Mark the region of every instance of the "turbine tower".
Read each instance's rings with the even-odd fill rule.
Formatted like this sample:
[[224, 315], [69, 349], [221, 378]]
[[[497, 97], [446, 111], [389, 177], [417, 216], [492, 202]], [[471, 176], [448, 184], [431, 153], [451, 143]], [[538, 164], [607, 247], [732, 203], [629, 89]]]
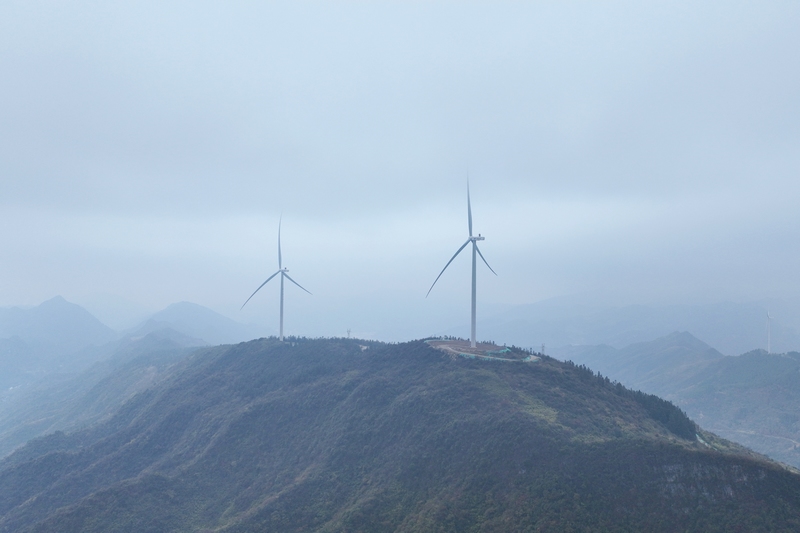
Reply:
[[467, 245], [472, 243], [472, 279], [471, 318], [471, 329], [470, 344], [472, 348], [476, 347], [476, 254], [480, 256], [483, 261], [492, 273], [497, 275], [487, 262], [477, 246], [477, 241], [485, 240], [485, 238], [479, 234], [478, 236], [473, 236], [471, 206], [469, 190], [469, 183], [467, 183], [468, 217], [468, 223], [469, 237], [465, 243], [460, 247], [444, 267], [431, 286], [426, 296], [428, 296], [438, 280], [450, 264]]
[[278, 243], [278, 254], [279, 270], [266, 279], [245, 302], [240, 309], [241, 310], [260, 289], [276, 276], [280, 274], [280, 318], [279, 337], [280, 341], [284, 341], [284, 277], [309, 294], [311, 293], [295, 281], [287, 274], [288, 268], [282, 268], [281, 241], [280, 242], [281, 225], [281, 221], [279, 218]]
[[767, 353], [770, 354], [771, 352], [771, 316], [768, 310], [767, 312], [767, 331], [768, 335], [767, 344]]

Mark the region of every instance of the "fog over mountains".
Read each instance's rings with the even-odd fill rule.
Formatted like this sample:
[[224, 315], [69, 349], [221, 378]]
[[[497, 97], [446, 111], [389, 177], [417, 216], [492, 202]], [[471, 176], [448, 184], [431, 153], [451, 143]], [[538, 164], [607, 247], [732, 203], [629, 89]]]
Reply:
[[[800, 6], [794, 2], [765, 2], [571, 3], [482, 2], [313, 3], [116, 2], [99, 8], [95, 2], [4, 2], [0, 9], [0, 67], [6, 82], [0, 86], [0, 220], [0, 306], [33, 305], [56, 294], [87, 304], [98, 295], [129, 300], [152, 312], [178, 301], [195, 301], [233, 318], [244, 300], [277, 264], [275, 240], [281, 212], [287, 265], [316, 296], [286, 301], [291, 332], [326, 337], [352, 332], [388, 341], [418, 338], [459, 326], [469, 306], [469, 261], [455, 261], [427, 301], [423, 294], [466, 230], [466, 181], [469, 174], [476, 231], [486, 237], [482, 250], [499, 276], [479, 276], [479, 319], [489, 320], [491, 309], [586, 292], [649, 306], [799, 297], [796, 207], [800, 201], [799, 72], [786, 66], [800, 63]], [[729, 347], [685, 325], [675, 324], [651, 337], [619, 339], [620, 345], [686, 329], [730, 355], [757, 346]], [[257, 322], [278, 307], [265, 299], [242, 312], [243, 322]], [[562, 336], [530, 339], [532, 345], [578, 342]]]
[[169, 328], [207, 344], [233, 343], [254, 338], [259, 335], [258, 327], [241, 324], [202, 306], [186, 302], [175, 303], [160, 311], [151, 315], [145, 320], [122, 331], [115, 331], [102, 323], [84, 308], [76, 304], [68, 302], [60, 295], [31, 308], [0, 308], [0, 339], [12, 343], [23, 344], [34, 353], [44, 355], [63, 355], [72, 353], [91, 346], [98, 346], [122, 337], [139, 336], [156, 330]]
[[[791, 301], [733, 302], [699, 305], [648, 306], [639, 305], [619, 306], [598, 304], [574, 297], [547, 300], [530, 305], [509, 307], [494, 312], [490, 309], [478, 323], [479, 337], [504, 343], [539, 348], [543, 344], [554, 351], [566, 346], [607, 345], [617, 348], [662, 337], [676, 331], [686, 331], [726, 355], [736, 355], [756, 349], [765, 349], [767, 340], [766, 314], [769, 309], [773, 317], [771, 328], [772, 349], [776, 352], [800, 351], [800, 306]], [[0, 353], [7, 354], [8, 361], [28, 350], [38, 358], [75, 352], [93, 345], [97, 346], [124, 336], [138, 336], [169, 327], [199, 344], [227, 344], [276, 334], [277, 328], [266, 325], [243, 324], [203, 306], [187, 302], [175, 303], [119, 331], [112, 331], [83, 308], [58, 296], [31, 308], [0, 308]], [[440, 321], [441, 326], [432, 328], [427, 334], [464, 336], [466, 324], [456, 327]], [[397, 340], [385, 327], [374, 332], [375, 337]], [[305, 321], [305, 316], [290, 316], [295, 323]], [[313, 336], [322, 335], [312, 327], [306, 334]]]
[[98, 345], [112, 340], [116, 333], [103, 324], [82, 307], [66, 301], [59, 295], [33, 308], [23, 309], [17, 307], [0, 309], [0, 338], [19, 338], [35, 355], [43, 357], [72, 352], [91, 345]]
[[571, 345], [594, 345], [605, 344], [619, 349], [634, 343], [650, 341], [677, 331], [687, 331], [726, 355], [736, 355], [756, 349], [767, 349], [767, 311], [773, 316], [771, 327], [772, 351], [779, 352], [800, 350], [800, 305], [793, 301], [772, 300], [757, 302], [723, 302], [700, 305], [612, 305], [590, 302], [574, 297], [547, 300], [534, 304], [513, 307], [480, 321], [480, 331], [485, 337], [519, 345], [538, 347], [544, 344], [554, 349]]
[[670, 400], [682, 408], [703, 427], [783, 462], [800, 467], [800, 352], [768, 354], [762, 349], [735, 356], [726, 356], [686, 332], [676, 332], [653, 341], [633, 344], [620, 349], [605, 345], [565, 347], [556, 351], [557, 358], [583, 364], [629, 387], [651, 393]]
[[195, 346], [234, 343], [262, 336], [269, 331], [259, 334], [259, 328], [241, 324], [201, 306], [184, 302], [174, 304], [151, 316], [146, 320], [124, 331], [114, 331], [103, 324], [82, 307], [57, 296], [31, 308], [0, 308], [0, 386], [6, 389], [30, 383], [48, 376], [75, 374], [108, 357], [122, 343], [137, 339], [156, 332], [161, 336], [171, 337], [181, 346]]
[[[724, 440], [730, 438], [776, 460], [800, 467], [800, 246], [800, 68], [800, 1], [567, 2], [318, 2], [7, 0], [0, 3], [0, 488], [0, 532], [207, 529], [242, 532], [301, 523], [328, 531], [395, 528], [399, 531], [530, 529], [556, 531], [603, 529], [706, 531], [707, 527], [800, 531], [800, 493], [794, 471]], [[421, 339], [468, 336], [477, 291], [477, 338], [522, 355], [541, 350], [543, 365], [497, 367], [434, 352]], [[242, 303], [276, 267], [288, 269], [314, 296], [288, 293], [279, 310], [291, 342], [277, 345], [280, 285], [273, 280], [242, 310]], [[427, 299], [425, 293], [468, 230], [492, 266], [473, 273], [464, 254], [454, 259]], [[137, 511], [114, 525], [102, 513]], [[686, 431], [677, 436], [668, 426], [678, 420]]]
[[171, 305], [164, 309], [152, 315], [144, 325], [139, 326], [136, 330], [151, 330], [166, 326], [190, 337], [194, 337], [212, 345], [236, 343], [272, 334], [272, 330], [255, 326], [242, 324], [213, 311], [205, 307], [187, 302], [180, 302]]
[[238, 323], [207, 308], [186, 302], [171, 305], [126, 331], [113, 331], [81, 307], [58, 296], [32, 308], [0, 308], [0, 438], [0, 455], [7, 453], [31, 438], [57, 430], [94, 422], [111, 412], [132, 395], [153, 383], [161, 371], [177, 357], [193, 347], [241, 342], [260, 336], [257, 328]]

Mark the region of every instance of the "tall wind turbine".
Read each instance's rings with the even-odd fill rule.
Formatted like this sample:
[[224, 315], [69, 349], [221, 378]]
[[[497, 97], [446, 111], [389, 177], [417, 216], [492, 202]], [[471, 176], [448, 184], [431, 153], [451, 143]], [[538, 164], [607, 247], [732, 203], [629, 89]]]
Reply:
[[279, 337], [280, 341], [284, 341], [284, 277], [309, 294], [311, 293], [295, 281], [287, 274], [288, 268], [282, 268], [281, 241], [280, 242], [281, 225], [281, 221], [279, 218], [278, 243], [278, 254], [279, 270], [266, 279], [245, 302], [240, 309], [241, 310], [259, 290], [271, 280], [279, 274], [281, 275], [280, 280], [280, 320]]
[[438, 280], [450, 264], [467, 245], [472, 243], [472, 288], [471, 311], [471, 333], [470, 342], [472, 348], [476, 347], [476, 254], [479, 255], [491, 272], [497, 275], [487, 262], [477, 246], [477, 241], [485, 240], [485, 238], [479, 234], [478, 236], [473, 236], [472, 219], [471, 206], [469, 190], [469, 183], [467, 183], [468, 209], [468, 221], [469, 237], [465, 243], [460, 247], [444, 267], [431, 286], [426, 296], [428, 296]]
[[767, 312], [767, 329], [768, 337], [767, 342], [767, 353], [770, 354], [771, 352], [771, 316], [768, 310]]

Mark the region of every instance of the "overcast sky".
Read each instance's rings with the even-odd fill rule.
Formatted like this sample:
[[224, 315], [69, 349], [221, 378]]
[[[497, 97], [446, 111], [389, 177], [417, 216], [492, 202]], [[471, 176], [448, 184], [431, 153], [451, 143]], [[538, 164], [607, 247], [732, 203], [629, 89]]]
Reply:
[[427, 299], [424, 293], [466, 236], [466, 181], [470, 180], [475, 231], [487, 236], [480, 248], [499, 276], [479, 270], [479, 314], [569, 294], [588, 294], [620, 303], [685, 303], [798, 297], [800, 264], [800, 2], [399, 2], [46, 2], [4, 0], [0, 12], [0, 306], [33, 305], [59, 294], [121, 325], [125, 317], [186, 299], [243, 321], [275, 325], [278, 286], [268, 286], [240, 313], [241, 302], [277, 267], [276, 232], [283, 213], [283, 256], [292, 276], [315, 295], [287, 287], [287, 332], [315, 335], [356, 334], [400, 338], [429, 334], [446, 325], [469, 323], [469, 255], [457, 259]]

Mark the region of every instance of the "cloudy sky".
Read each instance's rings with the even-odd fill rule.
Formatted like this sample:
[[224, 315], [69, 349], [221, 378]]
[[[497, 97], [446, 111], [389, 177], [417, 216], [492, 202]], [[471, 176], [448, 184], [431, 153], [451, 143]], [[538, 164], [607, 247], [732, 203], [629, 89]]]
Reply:
[[457, 259], [426, 300], [429, 284], [466, 237], [466, 182], [470, 181], [476, 230], [487, 237], [480, 247], [499, 276], [479, 270], [479, 313], [566, 295], [584, 295], [621, 303], [690, 303], [800, 296], [800, 67], [800, 2], [777, 2], [459, 2], [47, 2], [5, 0], [0, 11], [0, 306], [35, 305], [58, 294], [90, 308], [114, 326], [177, 301], [194, 301], [242, 321], [275, 324], [278, 286], [268, 286], [240, 313], [239, 306], [277, 266], [276, 235], [279, 216], [283, 215], [283, 255], [292, 276], [315, 295], [287, 288], [287, 332], [317, 335], [355, 334], [400, 338], [425, 335], [468, 320], [470, 263], [466, 255]]

